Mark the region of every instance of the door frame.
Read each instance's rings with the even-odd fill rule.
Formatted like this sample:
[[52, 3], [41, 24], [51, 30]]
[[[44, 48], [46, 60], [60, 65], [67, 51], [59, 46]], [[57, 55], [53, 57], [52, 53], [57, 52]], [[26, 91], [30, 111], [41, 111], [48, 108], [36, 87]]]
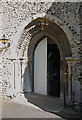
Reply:
[[[34, 24], [35, 26], [32, 31], [29, 31], [30, 35], [31, 33], [31, 37], [28, 47], [27, 55], [28, 57], [28, 62], [30, 77], [30, 81], [32, 86], [31, 90], [32, 88], [32, 92], [34, 89], [33, 85], [34, 87], [34, 52], [38, 44], [44, 37], [48, 37], [55, 42], [59, 49], [60, 53], [60, 98], [64, 98], [64, 88], [66, 85], [66, 74], [65, 76], [66, 70], [66, 64], [67, 64], [65, 60], [65, 57], [71, 57], [72, 55], [72, 54], [69, 41], [65, 33], [60, 27], [61, 26], [59, 26], [51, 21], [47, 21], [47, 19], [45, 19], [45, 20], [47, 24], [45, 25], [44, 23], [44, 26], [40, 26], [38, 22], [38, 21], [41, 22], [40, 19], [38, 19], [34, 21], [33, 22], [35, 22], [35, 24], [33, 23], [32, 22], [32, 27], [33, 25]], [[68, 50], [66, 46], [66, 45], [68, 45]], [[37, 20], [37, 25], [36, 25], [36, 23]], [[31, 27], [31, 22], [30, 25]], [[42, 17], [41, 19], [43, 19]]]

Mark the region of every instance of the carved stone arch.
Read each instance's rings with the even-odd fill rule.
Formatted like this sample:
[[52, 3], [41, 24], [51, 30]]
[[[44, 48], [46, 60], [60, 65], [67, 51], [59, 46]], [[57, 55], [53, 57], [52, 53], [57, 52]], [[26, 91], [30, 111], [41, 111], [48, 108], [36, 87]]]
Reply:
[[[52, 38], [52, 41], [53, 39], [56, 43], [58, 47], [61, 52], [61, 56], [65, 57], [67, 56], [71, 56], [72, 54], [72, 53], [69, 41], [64, 31], [56, 24], [49, 20], [45, 18], [39, 18], [33, 21], [33, 22], [28, 25], [28, 28], [31, 24], [31, 26], [35, 25], [35, 26], [29, 33], [31, 34], [31, 38], [29, 43], [28, 50], [29, 62], [32, 57], [32, 52], [33, 52], [35, 48], [34, 48], [37, 44], [42, 38], [47, 36], [48, 37]], [[68, 50], [67, 48], [68, 45]], [[56, 37], [56, 41], [55, 39]]]
[[[34, 60], [33, 62], [34, 52], [36, 47], [39, 42], [45, 37], [49, 37], [55, 42], [59, 49], [60, 53], [60, 68], [61, 66], [60, 71], [60, 79], [62, 88], [60, 89], [62, 89], [60, 94], [61, 98], [63, 97], [64, 85], [64, 80], [66, 79], [65, 77], [66, 67], [65, 69], [66, 62], [64, 58], [67, 57], [71, 57], [73, 52], [73, 48], [74, 47], [78, 48], [73, 44], [74, 42], [73, 37], [69, 30], [63, 25], [62, 24], [60, 21], [56, 21], [55, 18], [56, 17], [50, 16], [44, 16], [43, 18], [41, 17], [37, 18], [28, 24], [24, 29], [20, 39], [18, 43], [18, 47], [17, 48], [18, 54], [22, 57], [27, 57], [28, 63], [27, 61], [27, 65], [29, 70], [29, 78], [31, 79], [29, 79], [31, 86], [30, 84], [31, 88], [30, 86], [30, 91], [33, 91], [33, 68]], [[72, 43], [73, 45], [73, 47], [72, 47]]]
[[30, 30], [35, 28], [33, 25], [38, 23], [39, 20], [44, 21], [42, 20], [41, 19], [41, 18], [44, 19], [45, 17], [45, 20], [50, 21], [61, 29], [67, 37], [68, 40], [70, 44], [72, 52], [74, 51], [72, 49], [75, 48], [77, 49], [76, 45], [75, 45], [72, 33], [70, 32], [66, 25], [63, 25], [65, 24], [61, 22], [58, 18], [48, 14], [47, 15], [43, 14], [39, 14], [41, 15], [34, 15], [33, 18], [34, 20], [27, 25], [24, 29], [18, 42], [17, 46], [17, 50], [18, 56], [24, 56], [24, 52], [26, 52], [27, 51], [29, 42], [32, 37], [31, 38]]
[[[59, 69], [61, 69], [60, 78], [61, 84], [64, 84], [63, 78], [64, 80], [65, 78], [64, 79], [65, 75], [65, 63], [66, 65], [65, 60], [64, 58], [70, 56], [68, 57], [72, 56], [72, 53], [69, 41], [64, 31], [56, 24], [49, 20], [45, 18], [38, 18], [28, 25], [28, 27], [35, 25], [35, 26], [32, 30], [31, 29], [29, 33], [31, 34], [31, 38], [29, 43], [27, 52], [28, 60], [29, 70], [30, 74], [30, 78], [32, 82], [32, 90], [33, 92], [33, 88], [34, 82], [33, 84], [34, 79], [33, 81], [34, 77], [34, 70], [33, 72], [34, 62], [33, 60], [34, 56], [34, 52], [38, 44], [43, 38], [48, 37], [50, 38], [55, 42], [59, 49], [60, 53], [60, 57], [61, 61], [60, 60], [61, 64], [60, 62], [61, 66], [60, 64], [61, 68]], [[61, 90], [61, 97], [63, 94], [63, 90]], [[67, 48], [68, 45], [68, 50]]]
[[[61, 73], [60, 71], [60, 76], [61, 86], [65, 85], [64, 84], [63, 78], [64, 80], [65, 78], [65, 60], [64, 58], [68, 56], [72, 56], [72, 52], [71, 48], [70, 43], [66, 34], [63, 30], [62, 28], [52, 21], [46, 18], [38, 18], [34, 20], [25, 27], [23, 35], [24, 39], [23, 37], [23, 40], [21, 36], [21, 41], [18, 47], [20, 50], [21, 56], [25, 56], [25, 50], [26, 52], [28, 61], [28, 65], [27, 65], [29, 69], [29, 76], [31, 83], [30, 83], [32, 87], [31, 89], [33, 92], [33, 88], [34, 82], [33, 84], [34, 75], [33, 77], [34, 71], [33, 72], [34, 63], [33, 59], [34, 55], [34, 52], [38, 44], [44, 37], [48, 37], [55, 42], [59, 49], [60, 53], [60, 60], [61, 58], [60, 63], [61, 61], [60, 66], [61, 68], [60, 69]], [[62, 89], [60, 94], [62, 94], [59, 96], [63, 96], [63, 89], [61, 88]], [[68, 50], [67, 48], [68, 45]]]
[[[34, 20], [26, 26], [23, 33], [21, 37], [21, 41], [19, 43], [18, 47], [20, 54], [22, 57], [25, 56], [25, 50], [26, 52], [26, 56], [28, 61], [29, 71], [29, 75], [31, 76], [29, 76], [31, 80], [32, 83], [33, 81], [33, 58], [35, 49], [37, 45], [42, 39], [42, 38], [47, 37], [51, 38], [56, 44], [58, 47], [60, 52], [61, 66], [61, 72], [62, 70], [63, 72], [62, 74], [62, 71], [60, 77], [61, 76], [60, 80], [61, 78], [61, 84], [65, 84], [62, 81], [62, 79], [66, 79], [64, 78], [65, 74], [64, 76], [65, 70], [65, 60], [64, 58], [68, 56], [72, 56], [72, 52], [71, 48], [70, 43], [66, 34], [63, 30], [62, 28], [52, 21], [46, 18], [38, 18]], [[68, 50], [67, 48], [68, 45]], [[31, 85], [33, 86], [33, 84]], [[33, 91], [33, 87], [32, 88]]]

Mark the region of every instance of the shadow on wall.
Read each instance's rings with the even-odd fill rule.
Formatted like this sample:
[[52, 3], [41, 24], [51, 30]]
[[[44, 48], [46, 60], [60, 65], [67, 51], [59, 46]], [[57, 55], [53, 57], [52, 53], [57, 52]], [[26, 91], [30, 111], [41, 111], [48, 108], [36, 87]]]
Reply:
[[[63, 22], [67, 22], [63, 19], [66, 17], [67, 17], [67, 15], [65, 17], [65, 14], [67, 14], [67, 12], [68, 8], [67, 7], [69, 7], [71, 4], [71, 3], [61, 3], [57, 2], [59, 3], [55, 2], [54, 3], [53, 2], [51, 6], [46, 13], [46, 17], [48, 13], [49, 14], [50, 14], [57, 17], [58, 18]], [[24, 72], [23, 77], [23, 81], [24, 79], [23, 84], [23, 89], [24, 93], [26, 92], [30, 93], [28, 92], [32, 92], [33, 88], [33, 75], [32, 73], [31, 75], [32, 71], [33, 68], [32, 63], [30, 67], [30, 63], [28, 64], [27, 65]], [[36, 31], [37, 31], [39, 32], [38, 33], [42, 31], [41, 30], [41, 29], [36, 28], [35, 30], [34, 28], [35, 32], [33, 30], [33, 29], [29, 31], [30, 35], [32, 32], [32, 35], [34, 35]], [[25, 96], [28, 100], [28, 97], [25, 93]], [[64, 13], [61, 11], [64, 10]], [[33, 55], [34, 53], [33, 52], [35, 51], [32, 51]], [[75, 4], [77, 3], [72, 3], [74, 4]], [[65, 5], [66, 6], [66, 10], [65, 7]], [[36, 21], [35, 23], [37, 24]], [[28, 25], [27, 28], [29, 27]], [[60, 6], [61, 4], [61, 8]], [[69, 18], [65, 18], [67, 19]], [[40, 37], [39, 39], [41, 39]], [[33, 42], [32, 44], [34, 44]], [[63, 67], [62, 69], [64, 69]], [[40, 31], [39, 31], [38, 30], [40, 30]], [[68, 4], [68, 6], [67, 5]]]
[[28, 64], [25, 69], [23, 76], [23, 91], [26, 92], [31, 92], [32, 87], [32, 83], [30, 82], [32, 82], [30, 76], [30, 69], [29, 64]]

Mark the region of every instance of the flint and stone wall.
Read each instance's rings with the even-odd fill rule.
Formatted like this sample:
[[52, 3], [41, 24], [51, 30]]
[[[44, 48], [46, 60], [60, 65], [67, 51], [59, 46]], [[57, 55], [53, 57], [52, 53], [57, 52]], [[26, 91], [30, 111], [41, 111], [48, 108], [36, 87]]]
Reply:
[[[23, 46], [22, 44], [20, 49], [19, 47], [21, 43], [22, 43], [24, 35], [23, 33], [25, 33], [24, 28], [32, 21], [40, 17], [42, 18], [45, 17], [58, 24], [64, 31], [69, 38], [70, 46], [71, 44], [72, 53], [72, 57], [80, 59], [80, 2], [28, 2], [24, 0], [24, 2], [8, 1], [7, 0], [5, 1], [1, 0], [0, 3], [0, 16], [1, 20], [0, 25], [0, 35], [4, 34], [5, 32], [6, 38], [8, 38], [9, 39], [11, 44], [9, 48], [3, 51], [0, 56], [1, 56], [2, 60], [1, 58], [2, 67], [1, 65], [2, 72], [0, 72], [1, 76], [2, 76], [2, 80], [0, 80], [0, 84], [2, 85], [2, 94], [4, 95], [13, 96], [20, 92], [21, 88], [20, 83], [21, 85], [21, 64], [19, 59], [22, 57], [22, 51], [24, 52], [24, 56], [26, 60], [23, 60], [23, 62], [22, 67], [23, 67], [22, 71], [22, 75], [23, 75], [25, 70], [27, 72], [26, 79], [30, 79], [28, 75], [28, 68], [25, 69], [25, 65], [26, 66], [28, 62], [28, 58], [27, 54], [24, 50]], [[79, 101], [80, 97], [80, 81], [78, 81], [78, 78], [80, 78], [80, 62], [78, 61], [72, 65], [73, 67], [72, 71], [73, 75], [73, 89], [75, 93], [75, 100], [78, 101]], [[28, 85], [26, 82], [25, 90], [30, 92], [32, 90], [29, 88], [33, 87], [30, 85], [30, 81]], [[29, 42], [28, 39], [29, 35], [26, 42], [28, 42], [26, 49], [28, 49]], [[14, 83], [15, 81], [15, 85], [14, 87]], [[16, 89], [16, 90], [14, 89], [15, 87]]]

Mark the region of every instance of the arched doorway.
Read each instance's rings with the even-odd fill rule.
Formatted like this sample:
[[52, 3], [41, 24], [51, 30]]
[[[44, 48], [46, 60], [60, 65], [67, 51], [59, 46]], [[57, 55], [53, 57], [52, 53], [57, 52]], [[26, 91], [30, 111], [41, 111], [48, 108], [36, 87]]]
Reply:
[[[28, 86], [27, 91], [34, 92], [34, 53], [37, 46], [40, 42], [41, 41], [46, 37], [50, 39], [50, 41], [54, 41], [55, 46], [54, 46], [58, 53], [59, 50], [60, 59], [59, 57], [60, 63], [60, 77], [59, 75], [60, 79], [60, 83], [59, 81], [60, 87], [60, 93], [59, 93], [56, 95], [61, 97], [59, 98], [64, 98], [64, 90], [65, 92], [64, 87], [65, 87], [67, 83], [66, 82], [66, 74], [65, 76], [66, 70], [66, 64], [65, 57], [69, 57], [72, 56], [72, 53], [70, 44], [67, 36], [63, 29], [59, 25], [52, 21], [46, 18], [38, 18], [34, 20], [25, 27], [23, 35], [24, 37], [24, 39], [20, 38], [22, 39], [22, 42], [20, 42], [20, 44], [19, 48], [21, 47], [21, 43], [22, 45], [22, 50], [20, 49], [22, 56], [27, 53], [27, 57], [28, 63], [27, 62], [28, 72], [28, 79], [23, 80], [26, 81], [27, 81]], [[24, 43], [23, 45], [22, 43], [23, 41]], [[68, 45], [68, 50], [67, 48]], [[25, 73], [27, 74], [26, 71]], [[27, 40], [28, 38], [28, 42]], [[25, 50], [26, 48], [26, 52]]]

